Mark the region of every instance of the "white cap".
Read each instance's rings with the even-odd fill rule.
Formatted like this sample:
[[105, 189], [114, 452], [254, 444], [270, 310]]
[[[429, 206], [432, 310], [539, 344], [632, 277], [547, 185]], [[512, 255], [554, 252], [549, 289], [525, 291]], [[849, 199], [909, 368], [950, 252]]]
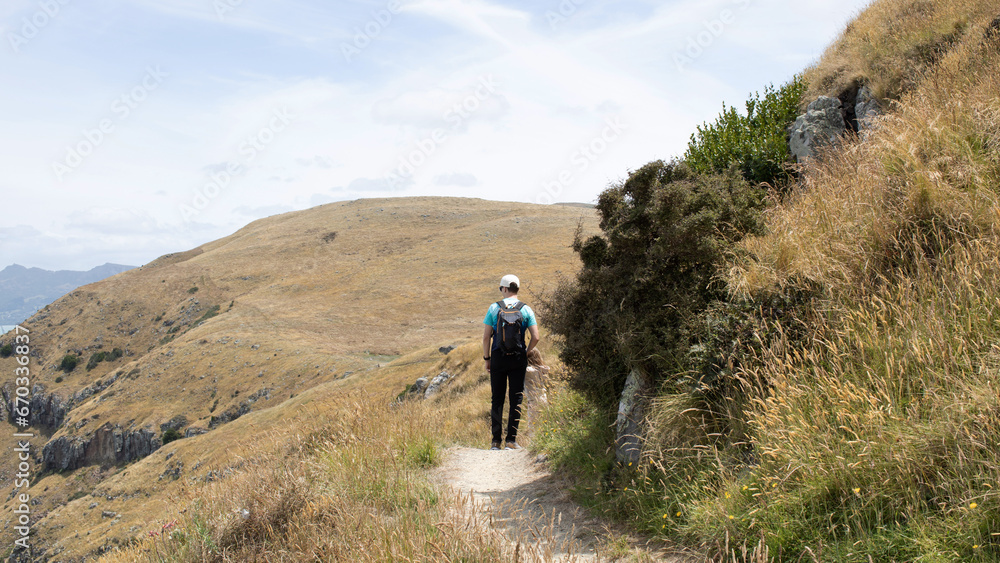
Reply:
[[512, 283], [517, 285], [520, 289], [520, 282], [518, 277], [511, 274], [509, 274], [502, 277], [500, 284], [501, 287], [505, 287], [509, 288]]

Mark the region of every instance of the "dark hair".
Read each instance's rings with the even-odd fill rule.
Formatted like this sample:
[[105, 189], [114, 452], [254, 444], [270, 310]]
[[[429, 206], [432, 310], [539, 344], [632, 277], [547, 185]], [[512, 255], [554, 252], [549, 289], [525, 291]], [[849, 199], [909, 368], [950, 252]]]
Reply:
[[511, 282], [508, 287], [509, 291], [516, 294], [518, 292], [519, 288], [517, 283], [515, 283]]

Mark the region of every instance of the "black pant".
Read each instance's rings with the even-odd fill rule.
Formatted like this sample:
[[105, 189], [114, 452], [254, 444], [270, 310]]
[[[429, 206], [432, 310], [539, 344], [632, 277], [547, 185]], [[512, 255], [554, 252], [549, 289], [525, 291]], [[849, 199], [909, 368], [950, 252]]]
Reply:
[[492, 398], [491, 413], [492, 435], [493, 441], [501, 441], [502, 435], [502, 418], [504, 403], [509, 381], [509, 409], [507, 431], [507, 441], [515, 441], [519, 422], [522, 402], [527, 364], [527, 355], [504, 356], [502, 352], [494, 351], [491, 363], [491, 382]]

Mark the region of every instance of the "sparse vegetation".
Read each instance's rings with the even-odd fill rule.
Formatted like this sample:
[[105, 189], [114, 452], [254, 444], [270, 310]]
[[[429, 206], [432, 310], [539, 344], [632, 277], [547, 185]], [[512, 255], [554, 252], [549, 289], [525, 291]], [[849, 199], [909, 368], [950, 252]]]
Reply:
[[86, 365], [86, 370], [90, 371], [96, 367], [100, 362], [107, 361], [109, 362], [114, 361], [124, 356], [125, 352], [120, 348], [115, 348], [110, 352], [104, 352], [106, 351], [97, 352], [91, 355]]
[[202, 322], [206, 321], [218, 315], [220, 310], [221, 309], [219, 305], [214, 305], [207, 310], [198, 320], [193, 323], [193, 326], [196, 326]]

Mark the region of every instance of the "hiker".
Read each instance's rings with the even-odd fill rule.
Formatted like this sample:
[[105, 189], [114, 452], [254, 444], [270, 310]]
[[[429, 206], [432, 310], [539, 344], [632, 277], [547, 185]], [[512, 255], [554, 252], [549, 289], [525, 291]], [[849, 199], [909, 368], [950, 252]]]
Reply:
[[[492, 396], [491, 414], [492, 436], [491, 450], [500, 450], [502, 436], [502, 418], [505, 396], [509, 389], [509, 409], [505, 449], [518, 449], [516, 438], [520, 415], [529, 352], [533, 351], [539, 341], [539, 337], [536, 318], [531, 308], [517, 298], [520, 282], [515, 275], [504, 275], [500, 283], [501, 300], [491, 305], [484, 319], [483, 351], [486, 370], [490, 373]], [[530, 341], [525, 345], [525, 332], [530, 333]]]

